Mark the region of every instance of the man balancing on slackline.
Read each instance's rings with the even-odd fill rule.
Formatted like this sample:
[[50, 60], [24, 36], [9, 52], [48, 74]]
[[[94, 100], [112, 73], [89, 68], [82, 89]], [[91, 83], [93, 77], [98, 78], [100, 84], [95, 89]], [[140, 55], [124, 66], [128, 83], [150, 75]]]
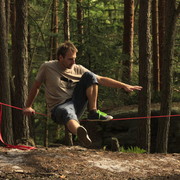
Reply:
[[113, 117], [104, 113], [97, 109], [98, 84], [99, 85], [116, 88], [123, 88], [125, 91], [130, 92], [134, 90], [140, 90], [143, 88], [140, 86], [132, 86], [115, 80], [110, 78], [100, 76], [95, 74], [87, 69], [81, 65], [76, 65], [76, 54], [78, 50], [76, 48], [72, 42], [66, 41], [59, 46], [57, 53], [57, 60], [48, 61], [42, 64], [38, 72], [33, 85], [30, 91], [26, 104], [24, 111], [24, 115], [30, 115], [35, 113], [35, 111], [32, 107], [33, 102], [35, 98], [39, 91], [41, 84], [43, 83], [45, 87], [45, 95], [47, 104], [50, 111], [52, 119], [57, 123], [66, 125], [69, 131], [75, 135], [77, 135], [78, 139], [84, 146], [88, 147], [92, 143], [85, 128], [81, 126], [78, 120], [84, 111], [87, 104], [89, 113], [88, 116], [88, 120], [108, 121], [114, 118]]

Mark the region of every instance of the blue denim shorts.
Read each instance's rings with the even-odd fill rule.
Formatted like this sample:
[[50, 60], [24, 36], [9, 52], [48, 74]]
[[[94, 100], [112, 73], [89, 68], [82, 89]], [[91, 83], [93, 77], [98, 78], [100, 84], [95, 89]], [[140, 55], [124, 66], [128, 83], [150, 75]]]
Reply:
[[90, 86], [94, 84], [98, 84], [98, 82], [95, 74], [91, 72], [85, 72], [82, 76], [80, 80], [77, 84], [75, 88], [71, 99], [66, 100], [63, 104], [60, 104], [54, 107], [51, 112], [51, 116], [54, 121], [59, 124], [68, 124], [66, 123], [70, 120], [75, 120], [79, 122], [78, 120], [84, 112], [86, 108], [88, 101], [86, 94], [86, 89]]

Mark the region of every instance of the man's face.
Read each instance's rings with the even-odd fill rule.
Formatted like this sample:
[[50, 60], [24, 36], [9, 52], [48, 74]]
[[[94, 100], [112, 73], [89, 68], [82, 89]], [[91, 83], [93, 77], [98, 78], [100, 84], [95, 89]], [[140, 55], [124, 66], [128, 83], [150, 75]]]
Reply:
[[60, 56], [60, 58], [59, 58], [61, 66], [66, 69], [71, 69], [75, 63], [76, 57], [76, 52], [73, 52], [69, 50], [69, 52], [68, 50], [65, 56], [65, 57]]

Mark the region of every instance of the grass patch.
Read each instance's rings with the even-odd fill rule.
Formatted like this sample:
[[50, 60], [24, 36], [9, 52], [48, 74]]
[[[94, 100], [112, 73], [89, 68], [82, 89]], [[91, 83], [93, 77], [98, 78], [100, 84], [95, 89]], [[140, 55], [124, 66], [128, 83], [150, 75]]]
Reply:
[[146, 153], [146, 150], [140, 148], [136, 146], [137, 147], [131, 147], [133, 146], [129, 147], [126, 149], [124, 147], [120, 147], [120, 152], [131, 153], [140, 153], [138, 154]]

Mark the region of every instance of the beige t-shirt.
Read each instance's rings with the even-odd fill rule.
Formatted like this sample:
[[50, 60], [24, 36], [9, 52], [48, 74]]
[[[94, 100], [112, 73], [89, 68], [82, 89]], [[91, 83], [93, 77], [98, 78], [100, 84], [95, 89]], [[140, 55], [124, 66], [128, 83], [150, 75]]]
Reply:
[[60, 66], [60, 64], [58, 60], [51, 60], [53, 61], [48, 61], [42, 64], [37, 74], [36, 79], [39, 82], [44, 83], [45, 89], [45, 95], [47, 104], [50, 110], [56, 105], [64, 102], [68, 99], [72, 97], [72, 94], [75, 86], [80, 79], [83, 74], [89, 70], [84, 67], [81, 65], [74, 64], [72, 68], [70, 69], [62, 70]]

